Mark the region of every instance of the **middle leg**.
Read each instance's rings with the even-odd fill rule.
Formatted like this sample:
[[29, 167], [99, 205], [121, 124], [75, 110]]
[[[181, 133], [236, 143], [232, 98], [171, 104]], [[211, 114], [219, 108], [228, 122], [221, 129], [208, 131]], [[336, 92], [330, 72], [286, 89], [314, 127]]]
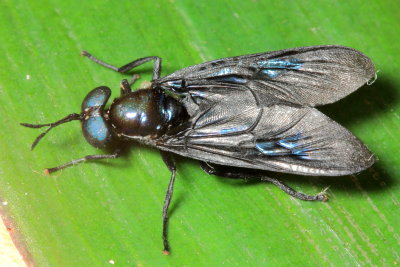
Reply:
[[164, 202], [163, 211], [163, 240], [164, 248], [163, 253], [167, 255], [170, 253], [170, 248], [168, 240], [168, 209], [172, 198], [173, 192], [173, 188], [175, 180], [176, 170], [176, 166], [172, 158], [170, 153], [162, 151], [160, 151], [162, 157], [164, 162], [167, 166], [168, 168], [171, 172], [171, 176]]

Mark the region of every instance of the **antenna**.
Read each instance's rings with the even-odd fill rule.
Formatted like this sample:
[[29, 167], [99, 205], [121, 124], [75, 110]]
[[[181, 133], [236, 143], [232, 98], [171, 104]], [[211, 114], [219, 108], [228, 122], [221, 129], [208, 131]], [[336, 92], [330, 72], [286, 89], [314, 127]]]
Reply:
[[53, 128], [64, 123], [66, 123], [75, 120], [82, 120], [82, 118], [83, 114], [72, 113], [61, 119], [55, 122], [46, 124], [34, 124], [24, 123], [20, 123], [21, 126], [24, 126], [30, 128], [40, 128], [44, 127], [49, 126], [49, 128], [38, 136], [33, 143], [31, 147], [31, 149], [32, 151], [35, 147], [44, 136]]

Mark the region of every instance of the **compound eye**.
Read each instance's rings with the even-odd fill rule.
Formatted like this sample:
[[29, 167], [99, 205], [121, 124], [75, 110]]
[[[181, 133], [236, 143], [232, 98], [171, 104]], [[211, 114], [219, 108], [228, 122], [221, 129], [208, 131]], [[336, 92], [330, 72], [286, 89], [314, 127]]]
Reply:
[[97, 148], [107, 148], [112, 141], [112, 133], [111, 128], [108, 122], [104, 117], [103, 109], [111, 94], [111, 91], [108, 87], [102, 86], [96, 88], [89, 92], [85, 98], [82, 103], [81, 109], [85, 116], [82, 122], [82, 128], [83, 134], [87, 141], [93, 146]]
[[111, 94], [111, 90], [107, 87], [105, 86], [101, 86], [96, 88], [89, 92], [83, 101], [82, 104], [81, 108], [82, 112], [89, 108], [100, 107], [104, 107], [109, 98]]
[[82, 128], [83, 134], [88, 143], [97, 148], [107, 148], [112, 141], [112, 132], [109, 125], [103, 116], [99, 113], [97, 114], [92, 114], [86, 119], [82, 123]]

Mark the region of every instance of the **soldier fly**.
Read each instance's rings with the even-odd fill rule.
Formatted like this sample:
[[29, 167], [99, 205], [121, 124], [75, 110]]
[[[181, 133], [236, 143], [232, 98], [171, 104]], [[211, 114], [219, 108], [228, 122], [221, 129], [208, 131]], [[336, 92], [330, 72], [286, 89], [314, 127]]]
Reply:
[[[119, 157], [121, 141], [136, 141], [159, 149], [163, 159], [171, 174], [163, 208], [163, 237], [164, 253], [168, 254], [170, 250], [167, 237], [168, 209], [173, 192], [176, 168], [170, 153], [199, 160], [204, 171], [208, 173], [233, 178], [255, 178], [271, 182], [288, 194], [301, 200], [322, 201], [328, 199], [324, 191], [314, 196], [297, 192], [277, 179], [258, 174], [245, 173], [251, 169], [317, 176], [337, 176], [357, 173], [371, 166], [376, 161], [366, 146], [346, 129], [320, 112], [314, 107], [338, 101], [362, 86], [375, 76], [375, 68], [370, 59], [359, 51], [346, 47], [329, 45], [296, 48], [220, 59], [184, 68], [161, 78], [161, 57], [154, 56], [137, 59], [119, 68], [100, 60], [86, 51], [82, 55], [107, 68], [122, 73], [126, 73], [147, 62], [154, 61], [153, 74], [150, 88], [132, 91], [131, 86], [138, 77], [134, 75], [130, 83], [125, 78], [121, 84], [121, 96], [115, 99], [109, 107], [105, 107], [112, 91], [106, 86], [98, 87], [89, 92], [83, 101], [80, 113], [73, 113], [56, 122], [45, 124], [20, 124], [26, 127], [34, 128], [49, 127], [46, 131], [39, 135], [32, 145], [32, 150], [50, 130], [59, 125], [74, 120], [81, 121], [83, 135], [90, 144], [98, 148], [114, 148], [114, 154], [89, 155], [56, 167], [45, 169], [47, 174], [85, 161]], [[240, 167], [240, 172], [229, 172], [218, 170], [222, 166]]]

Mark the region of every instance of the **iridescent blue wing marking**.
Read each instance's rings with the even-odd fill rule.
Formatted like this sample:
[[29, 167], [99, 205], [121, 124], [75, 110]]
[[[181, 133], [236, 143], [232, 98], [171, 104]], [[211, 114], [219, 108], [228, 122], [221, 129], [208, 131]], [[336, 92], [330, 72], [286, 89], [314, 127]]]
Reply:
[[303, 137], [299, 132], [298, 134], [286, 137], [282, 139], [274, 140], [264, 140], [266, 141], [258, 140], [255, 143], [255, 148], [265, 155], [270, 156], [294, 156], [300, 159], [309, 160], [318, 160], [318, 158], [314, 158], [309, 155], [312, 150], [311, 146], [305, 142], [306, 137]]
[[295, 58], [290, 58], [286, 59], [277, 59], [263, 60], [257, 61], [249, 66], [252, 68], [256, 71], [258, 71], [262, 74], [267, 76], [267, 78], [275, 79], [281, 75], [285, 74], [288, 70], [298, 70], [302, 67], [303, 63], [303, 62]]
[[375, 76], [375, 69], [371, 60], [360, 52], [351, 48], [339, 46], [313, 46], [311, 47], [303, 47], [264, 53], [220, 59], [185, 68], [155, 81], [164, 89], [182, 93], [186, 93], [200, 85], [211, 84], [226, 84], [247, 85], [260, 99], [260, 103], [265, 106], [280, 103], [293, 103], [306, 106], [316, 106], [334, 102], [346, 96]]

